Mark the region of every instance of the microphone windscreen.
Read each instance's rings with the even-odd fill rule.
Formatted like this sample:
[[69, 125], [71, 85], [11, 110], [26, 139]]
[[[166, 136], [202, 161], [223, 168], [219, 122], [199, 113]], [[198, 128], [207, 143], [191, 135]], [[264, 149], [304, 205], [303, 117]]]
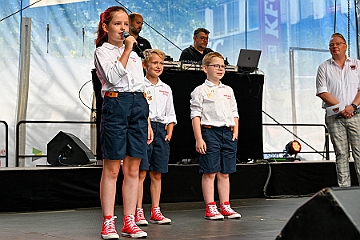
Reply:
[[123, 32], [122, 33], [122, 38], [124, 38], [124, 39], [130, 36], [129, 32], [125, 31]]

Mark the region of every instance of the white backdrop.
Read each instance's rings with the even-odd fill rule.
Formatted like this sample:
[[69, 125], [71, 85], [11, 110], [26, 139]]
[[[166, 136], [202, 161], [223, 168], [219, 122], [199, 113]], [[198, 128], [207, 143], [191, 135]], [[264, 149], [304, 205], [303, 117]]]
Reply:
[[[0, 120], [6, 121], [9, 126], [9, 167], [15, 166], [15, 134], [19, 81], [21, 26], [22, 17], [28, 17], [32, 19], [31, 34], [30, 84], [27, 111], [27, 120], [72, 121], [89, 121], [91, 116], [90, 107], [92, 103], [92, 83], [86, 84], [81, 92], [81, 98], [87, 107], [79, 100], [79, 89], [91, 79], [91, 71], [93, 64], [94, 39], [100, 12], [112, 5], [122, 4], [131, 10], [142, 13], [146, 22], [141, 35], [150, 40], [153, 47], [158, 48], [177, 60], [181, 51], [148, 26], [153, 27], [182, 49], [191, 44], [192, 31], [198, 27], [205, 27], [211, 30], [209, 46], [223, 54], [231, 64], [235, 63], [240, 48], [263, 49], [259, 67], [265, 76], [263, 99], [263, 110], [280, 123], [295, 123], [291, 113], [296, 112], [296, 123], [324, 124], [324, 113], [321, 107], [321, 101], [315, 95], [315, 77], [318, 64], [331, 56], [327, 53], [295, 52], [294, 60], [295, 93], [296, 105], [292, 104], [290, 77], [289, 48], [296, 47], [326, 49], [331, 34], [334, 30], [334, 17], [336, 13], [336, 31], [343, 33], [346, 39], [350, 40], [351, 57], [355, 57], [357, 52], [354, 7], [353, 1], [350, 5], [350, 11], [348, 15], [348, 1], [338, 1], [335, 7], [333, 1], [322, 0], [312, 1], [288, 0], [263, 0], [249, 1], [245, 0], [211, 1], [199, 0], [195, 1], [185, 0], [180, 2], [170, 1], [120, 1], [101, 0], [77, 1], [43, 0], [38, 2], [34, 0], [2, 0], [0, 8], [0, 104]], [[90, 125], [48, 124], [27, 124], [26, 144], [25, 155], [32, 155], [34, 149], [46, 154], [46, 144], [60, 131], [71, 132], [90, 147]], [[287, 142], [295, 138], [281, 127], [263, 127], [264, 152], [281, 152]], [[322, 151], [324, 146], [324, 129], [318, 128], [297, 128], [297, 135], [316, 150]], [[4, 157], [5, 141], [5, 127], [0, 123], [0, 155]], [[32, 166], [46, 164], [46, 158], [36, 159], [27, 157], [24, 166]], [[264, 30], [275, 25], [279, 33], [275, 42], [266, 35]], [[300, 154], [305, 160], [323, 160], [319, 154]], [[271, 3], [277, 18], [270, 18], [266, 9]], [[263, 123], [276, 123], [272, 119], [263, 114]], [[1, 167], [5, 166], [5, 158], [0, 158]], [[302, 143], [304, 152], [311, 149]], [[220, 25], [215, 22], [224, 17]], [[238, 11], [232, 10], [234, 6], [238, 7]], [[294, 131], [293, 127], [288, 127], [290, 131]], [[249, 21], [244, 21], [247, 15]], [[247, 12], [245, 6], [249, 8]]]

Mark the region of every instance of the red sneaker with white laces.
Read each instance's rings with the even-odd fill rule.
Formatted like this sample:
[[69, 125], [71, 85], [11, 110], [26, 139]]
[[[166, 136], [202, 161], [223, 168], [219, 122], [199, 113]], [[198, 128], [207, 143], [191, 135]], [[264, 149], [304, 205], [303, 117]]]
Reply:
[[151, 214], [150, 221], [151, 223], [162, 224], [171, 224], [171, 219], [164, 217], [160, 210], [160, 207], [152, 207], [151, 210]]
[[207, 204], [206, 207], [204, 218], [210, 220], [223, 220], [224, 218], [225, 217], [221, 214], [220, 214], [218, 210], [215, 202], [211, 202]]
[[147, 237], [147, 233], [142, 230], [136, 225], [134, 216], [132, 215], [128, 215], [130, 216], [124, 216], [124, 224], [122, 229], [122, 233], [121, 233], [123, 237], [138, 238], [145, 238]]
[[148, 225], [148, 221], [146, 219], [144, 215], [144, 211], [143, 208], [137, 208], [136, 210], [135, 217], [135, 221], [136, 225], [141, 226], [146, 226]]
[[241, 217], [241, 215], [232, 209], [230, 205], [230, 202], [225, 202], [221, 204], [220, 205], [221, 211], [220, 213], [226, 218], [233, 219], [237, 219]]
[[119, 236], [115, 228], [115, 222], [116, 216], [104, 216], [103, 218], [103, 222], [102, 226], [101, 235], [103, 239], [118, 239], [119, 237]]

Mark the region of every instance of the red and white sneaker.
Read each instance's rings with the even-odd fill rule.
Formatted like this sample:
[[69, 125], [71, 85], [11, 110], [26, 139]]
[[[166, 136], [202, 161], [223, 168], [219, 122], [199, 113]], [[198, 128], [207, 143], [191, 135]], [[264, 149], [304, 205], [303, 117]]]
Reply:
[[116, 216], [104, 216], [103, 218], [103, 222], [102, 226], [101, 235], [103, 239], [119, 239], [119, 236], [115, 228], [115, 222]]
[[134, 216], [132, 215], [128, 215], [130, 216], [124, 216], [124, 223], [121, 234], [122, 234], [123, 237], [138, 238], [145, 238], [147, 237], [147, 233], [142, 230], [136, 225]]
[[136, 210], [135, 217], [135, 221], [136, 225], [141, 226], [146, 226], [148, 225], [148, 221], [146, 219], [144, 215], [144, 211], [143, 208], [137, 208]]
[[223, 220], [224, 218], [225, 217], [221, 214], [220, 214], [218, 210], [215, 202], [211, 202], [207, 204], [206, 207], [204, 218], [210, 220]]
[[221, 211], [220, 213], [226, 218], [232, 219], [236, 219], [241, 218], [241, 215], [232, 209], [230, 205], [230, 202], [225, 202], [221, 204], [220, 205]]
[[150, 221], [151, 223], [162, 224], [171, 224], [171, 219], [167, 218], [163, 216], [160, 210], [160, 207], [152, 207], [151, 210], [151, 214]]

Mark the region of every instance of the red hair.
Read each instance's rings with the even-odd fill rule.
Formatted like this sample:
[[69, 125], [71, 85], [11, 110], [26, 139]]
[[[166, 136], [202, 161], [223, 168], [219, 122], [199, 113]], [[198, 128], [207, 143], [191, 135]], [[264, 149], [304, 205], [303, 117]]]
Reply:
[[114, 13], [119, 11], [124, 12], [128, 15], [128, 14], [124, 8], [119, 6], [114, 6], [107, 8], [104, 12], [100, 14], [100, 20], [98, 25], [97, 36], [96, 40], [95, 41], [96, 47], [100, 47], [103, 43], [108, 41], [108, 37], [106, 32], [103, 30], [103, 26], [104, 22], [107, 26], [110, 23], [114, 15]]

